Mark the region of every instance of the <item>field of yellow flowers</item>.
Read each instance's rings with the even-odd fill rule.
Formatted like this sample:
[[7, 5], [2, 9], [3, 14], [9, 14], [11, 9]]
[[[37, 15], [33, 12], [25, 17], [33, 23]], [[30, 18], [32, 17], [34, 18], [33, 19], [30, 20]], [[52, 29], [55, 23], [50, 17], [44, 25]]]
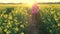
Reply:
[[[32, 16], [30, 15], [29, 15], [27, 10], [30, 9], [30, 8], [31, 7], [26, 4], [0, 4], [0, 34], [28, 34], [29, 23], [27, 19], [28, 19], [27, 15]], [[39, 9], [39, 13], [42, 19], [43, 27], [42, 26], [43, 30], [42, 29], [43, 33], [41, 34], [60, 34], [60, 4], [38, 4]], [[40, 30], [41, 30], [41, 29], [40, 28]]]

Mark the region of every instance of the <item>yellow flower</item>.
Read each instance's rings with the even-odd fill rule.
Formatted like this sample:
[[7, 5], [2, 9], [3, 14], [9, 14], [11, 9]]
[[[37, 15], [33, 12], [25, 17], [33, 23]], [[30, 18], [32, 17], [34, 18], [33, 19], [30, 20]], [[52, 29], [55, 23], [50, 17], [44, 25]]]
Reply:
[[7, 32], [7, 29], [4, 29], [4, 32]]
[[9, 28], [8, 24], [6, 27], [7, 28]]
[[1, 18], [3, 15], [4, 14], [1, 14]]
[[19, 22], [22, 23], [22, 21]]
[[58, 12], [57, 15], [60, 16], [60, 12]]
[[9, 15], [4, 15], [4, 18], [7, 18], [8, 16]]
[[51, 11], [51, 14], [54, 14], [55, 12], [56, 11]]
[[49, 31], [52, 32], [52, 30]]
[[16, 14], [20, 13], [16, 10], [16, 12], [15, 10]]
[[9, 27], [12, 27], [12, 24], [9, 24]]
[[28, 22], [29, 21], [26, 21], [26, 25]]
[[12, 24], [10, 20], [8, 20], [8, 22], [6, 26], [7, 28], [12, 27]]
[[15, 22], [19, 22], [15, 19], [14, 20]]
[[6, 34], [10, 34], [10, 33], [9, 29], [7, 32], [6, 30]]
[[11, 22], [8, 22], [8, 24], [11, 24]]
[[17, 25], [20, 23], [16, 22], [14, 23]]
[[1, 33], [2, 29], [0, 26], [0, 31]]
[[24, 34], [24, 32], [21, 32], [21, 34]]
[[13, 16], [9, 15], [9, 19], [12, 19], [12, 17]]
[[58, 23], [58, 26], [60, 26], [60, 23]]
[[7, 22], [7, 20], [4, 21]]
[[14, 28], [16, 32], [20, 29], [16, 28], [18, 27]]
[[24, 25], [20, 25], [20, 27], [24, 28]]
[[56, 15], [54, 15], [54, 19], [57, 21], [59, 18], [58, 19]]
[[50, 21], [50, 18], [47, 19]]

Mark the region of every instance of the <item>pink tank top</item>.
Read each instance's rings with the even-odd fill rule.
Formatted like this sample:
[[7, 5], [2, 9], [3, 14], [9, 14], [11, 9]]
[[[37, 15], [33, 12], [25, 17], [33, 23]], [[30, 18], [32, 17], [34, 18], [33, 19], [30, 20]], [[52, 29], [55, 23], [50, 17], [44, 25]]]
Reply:
[[32, 14], [37, 14], [38, 12], [38, 7], [36, 3], [34, 5], [33, 3], [32, 10]]

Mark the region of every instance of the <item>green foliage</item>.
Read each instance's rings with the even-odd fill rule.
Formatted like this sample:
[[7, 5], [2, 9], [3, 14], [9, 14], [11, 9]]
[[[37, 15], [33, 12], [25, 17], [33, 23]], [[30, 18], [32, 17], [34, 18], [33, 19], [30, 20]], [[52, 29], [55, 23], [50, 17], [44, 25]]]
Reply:
[[[25, 28], [25, 23], [29, 21], [26, 21], [26, 17], [25, 19], [26, 15], [21, 12], [19, 12], [20, 8], [19, 10], [15, 10], [19, 8], [10, 7], [6, 7], [8, 8], [4, 7], [6, 8], [0, 9], [0, 34], [22, 34], [23, 33], [24, 34], [25, 30], [24, 32]], [[16, 14], [16, 11], [20, 13], [18, 14]], [[22, 10], [21, 11], [24, 9], [22, 8], [21, 7]], [[15, 12], [15, 13], [14, 14], [14, 12]]]
[[[25, 34], [23, 33], [28, 34], [28, 30], [29, 24], [27, 20], [28, 18], [27, 19], [28, 15], [27, 17], [28, 13], [27, 10], [29, 10], [25, 8], [27, 7], [18, 7], [20, 8], [14, 7], [4, 7], [6, 8], [1, 8], [0, 11], [0, 34], [21, 34], [21, 33]], [[60, 8], [52, 7], [47, 7], [43, 9], [39, 9], [39, 12], [42, 19], [43, 26], [42, 29], [43, 27], [42, 31], [44, 31], [41, 33], [46, 34], [60, 34]], [[30, 14], [30, 16], [31, 16], [31, 15]], [[40, 30], [41, 30], [41, 29], [40, 28]]]
[[60, 24], [59, 25], [60, 22], [60, 8], [52, 7], [47, 7], [43, 9], [40, 11], [40, 12], [42, 16], [40, 17], [42, 17], [42, 21], [44, 24], [44, 28], [45, 34], [60, 34], [60, 30], [59, 32], [60, 28], [60, 25], [59, 27]]

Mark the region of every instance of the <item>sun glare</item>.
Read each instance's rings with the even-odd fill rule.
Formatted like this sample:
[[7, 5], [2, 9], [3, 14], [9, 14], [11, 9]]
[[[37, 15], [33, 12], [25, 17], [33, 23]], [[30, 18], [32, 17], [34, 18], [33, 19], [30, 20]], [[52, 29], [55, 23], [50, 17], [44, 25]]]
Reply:
[[29, 7], [33, 7], [31, 6], [37, 1], [33, 0], [28, 1], [26, 2]]
[[28, 2], [29, 3], [35, 1], [37, 1], [39, 3], [51, 2], [60, 2], [60, 0], [0, 0], [0, 3], [24, 3]]

